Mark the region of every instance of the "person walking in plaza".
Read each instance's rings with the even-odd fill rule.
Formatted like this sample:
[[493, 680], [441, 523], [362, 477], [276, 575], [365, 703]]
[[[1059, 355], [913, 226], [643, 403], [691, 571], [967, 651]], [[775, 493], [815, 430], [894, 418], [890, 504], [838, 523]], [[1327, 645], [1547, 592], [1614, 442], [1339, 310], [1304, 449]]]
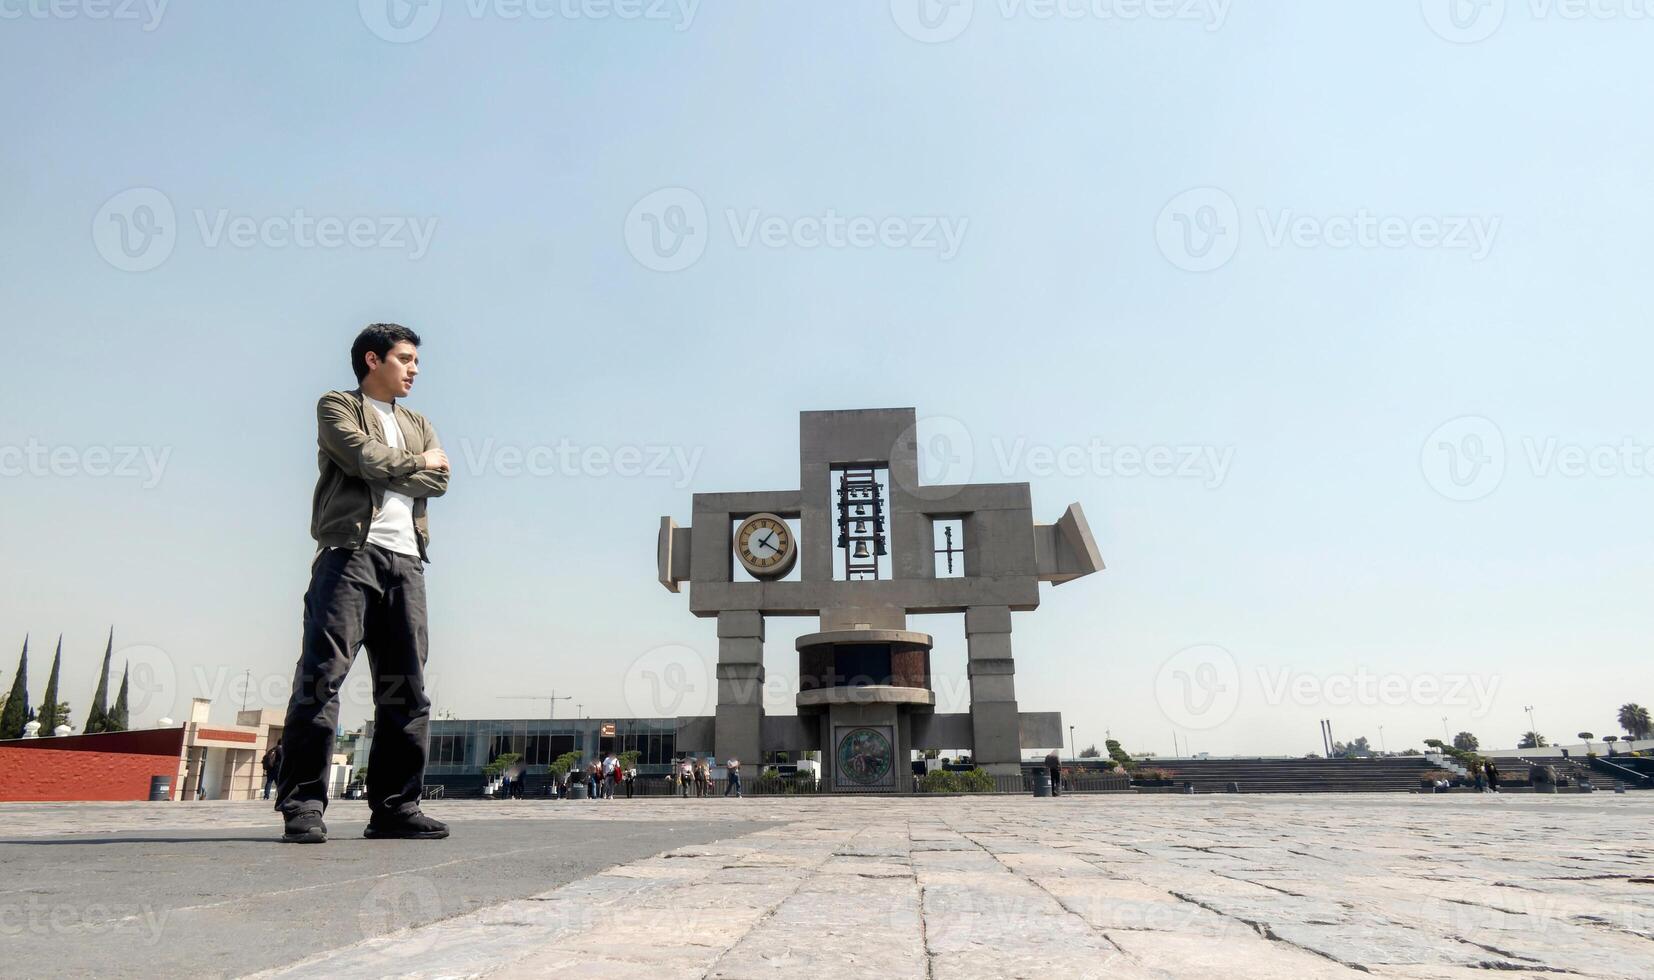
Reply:
[[678, 769], [681, 797], [688, 798], [689, 787], [693, 777], [693, 768], [689, 757], [684, 757], [680, 762]]
[[742, 797], [740, 774], [740, 763], [738, 759], [727, 759], [728, 783], [724, 794], [725, 798], [733, 792], [738, 799]]
[[339, 721], [338, 692], [359, 648], [366, 648], [372, 679], [375, 733], [368, 766], [367, 788], [370, 816], [364, 836], [371, 838], [432, 839], [448, 837], [448, 827], [419, 810], [427, 758], [430, 702], [423, 685], [428, 643], [424, 565], [428, 560], [427, 500], [444, 495], [449, 485], [449, 462], [428, 420], [398, 402], [408, 396], [419, 372], [419, 336], [398, 324], [378, 323], [361, 330], [349, 352], [358, 387], [324, 394], [317, 404], [319, 475], [312, 501], [311, 534], [318, 546], [304, 603], [303, 638], [283, 731], [276, 808], [284, 816], [284, 842], [319, 843], [326, 841], [327, 775]]
[[614, 785], [619, 764], [616, 756], [611, 752], [604, 757], [602, 764], [601, 777], [603, 797], [611, 800], [614, 796]]
[[634, 799], [635, 782], [637, 773], [635, 767], [626, 769], [625, 777], [626, 799]]
[[1045, 758], [1044, 762], [1048, 772], [1052, 797], [1060, 796], [1060, 774], [1061, 770], [1060, 757], [1054, 749]]
[[1495, 793], [1499, 793], [1499, 771], [1491, 758], [1485, 762], [1485, 771], [1488, 787], [1490, 792]]
[[261, 761], [264, 775], [262, 798], [266, 800], [271, 799], [272, 791], [276, 784], [280, 768], [282, 755], [279, 741], [278, 742], [268, 748]]
[[708, 788], [709, 772], [704, 760], [696, 758], [693, 763], [692, 767], [694, 784], [697, 798], [705, 798], [708, 794]]

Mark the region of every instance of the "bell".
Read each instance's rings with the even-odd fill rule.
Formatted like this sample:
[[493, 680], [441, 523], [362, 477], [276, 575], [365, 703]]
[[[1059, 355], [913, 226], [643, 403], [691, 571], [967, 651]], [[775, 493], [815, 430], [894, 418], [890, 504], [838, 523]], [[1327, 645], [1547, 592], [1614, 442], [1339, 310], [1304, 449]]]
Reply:
[[858, 540], [853, 554], [853, 558], [858, 559], [866, 559], [871, 557], [865, 540]]
[[866, 521], [857, 521], [855, 527], [855, 533], [860, 534], [866, 534], [867, 530]]
[[867, 509], [866, 505], [857, 505], [857, 515], [862, 516], [867, 513]]

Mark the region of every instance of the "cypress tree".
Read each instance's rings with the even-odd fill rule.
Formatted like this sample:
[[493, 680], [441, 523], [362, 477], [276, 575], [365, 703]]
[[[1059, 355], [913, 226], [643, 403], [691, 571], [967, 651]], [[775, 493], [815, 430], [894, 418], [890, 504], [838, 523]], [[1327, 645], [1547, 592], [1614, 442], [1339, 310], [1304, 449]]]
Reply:
[[128, 664], [123, 670], [123, 676], [115, 702], [114, 706], [110, 713], [108, 731], [127, 731], [129, 727], [128, 700], [128, 682], [130, 669]]
[[12, 739], [22, 737], [25, 725], [32, 713], [28, 705], [27, 682], [27, 664], [28, 638], [26, 635], [16, 674], [3, 712], [0, 712], [0, 739]]
[[40, 723], [40, 737], [49, 737], [58, 725], [66, 723], [67, 719], [58, 718], [58, 688], [61, 654], [61, 644], [62, 638], [60, 634], [41, 708], [37, 719]]
[[112, 626], [111, 628], [99, 680], [83, 729], [88, 734], [109, 731], [108, 690], [112, 656]]

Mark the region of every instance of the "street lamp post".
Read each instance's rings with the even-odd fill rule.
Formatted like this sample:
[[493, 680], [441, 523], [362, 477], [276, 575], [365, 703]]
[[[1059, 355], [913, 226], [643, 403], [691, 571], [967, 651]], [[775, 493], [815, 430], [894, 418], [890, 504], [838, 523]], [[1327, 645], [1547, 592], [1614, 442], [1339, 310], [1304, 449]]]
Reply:
[[1077, 764], [1077, 755], [1075, 752], [1075, 740], [1074, 738], [1075, 726], [1070, 724], [1069, 728], [1070, 736], [1069, 740], [1071, 753], [1071, 762]]

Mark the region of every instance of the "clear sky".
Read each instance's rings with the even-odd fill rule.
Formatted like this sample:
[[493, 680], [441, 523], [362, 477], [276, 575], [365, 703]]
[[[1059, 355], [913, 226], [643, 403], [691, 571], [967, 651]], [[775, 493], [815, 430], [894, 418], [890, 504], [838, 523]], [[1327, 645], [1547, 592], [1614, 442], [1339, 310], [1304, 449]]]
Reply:
[[[0, 1], [0, 487], [0, 686], [28, 632], [36, 703], [58, 632], [65, 635], [64, 695], [82, 719], [108, 628], [155, 680], [134, 721], [184, 715], [190, 696], [216, 695], [215, 718], [228, 721], [250, 670], [249, 705], [282, 706], [298, 647], [318, 394], [351, 384], [347, 345], [365, 322], [395, 319], [423, 334], [422, 375], [408, 404], [430, 416], [457, 466], [450, 494], [432, 505], [431, 666], [438, 708], [465, 717], [535, 716], [544, 706], [503, 695], [569, 694], [558, 714], [632, 715], [642, 664], [689, 670], [715, 656], [715, 628], [654, 581], [658, 517], [688, 523], [691, 492], [794, 487], [798, 410], [912, 405], [948, 478], [1031, 482], [1039, 520], [1082, 502], [1109, 567], [1016, 616], [1017, 689], [1023, 710], [1061, 710], [1082, 748], [1110, 731], [1131, 750], [1278, 753], [1319, 751], [1318, 719], [1396, 750], [1451, 728], [1508, 747], [1534, 718], [1548, 736], [1609, 732], [1619, 703], [1653, 701], [1649, 394], [1650, 40], [1642, 5], [1605, 2], [1579, 19], [1548, 3], [1281, 2], [713, 3], [587, 0], [217, 4]], [[963, 710], [964, 639], [956, 618], [927, 618], [944, 706]], [[766, 650], [776, 710], [790, 710], [794, 639], [812, 620], [773, 621]]]

